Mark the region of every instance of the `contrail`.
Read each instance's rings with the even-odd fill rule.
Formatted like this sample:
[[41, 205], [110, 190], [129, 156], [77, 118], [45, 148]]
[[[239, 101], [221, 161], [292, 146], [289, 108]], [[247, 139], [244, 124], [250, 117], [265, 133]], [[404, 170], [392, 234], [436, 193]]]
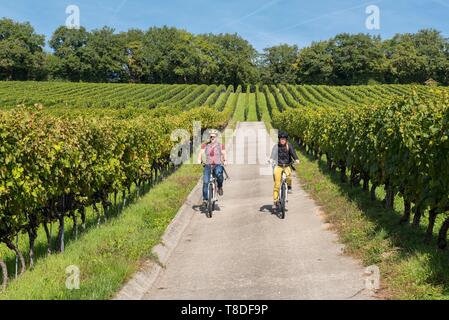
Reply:
[[433, 2], [435, 2], [447, 8], [449, 8], [449, 4], [448, 4], [441, 0], [433, 0]]
[[269, 33], [267, 34], [271, 34], [278, 33], [296, 28], [296, 27], [310, 23], [320, 19], [334, 15], [340, 14], [355, 9], [363, 7], [370, 5], [377, 4], [383, 1], [384, 0], [378, 0], [380, 1], [372, 2], [367, 2], [359, 5], [344, 9], [327, 13], [311, 19], [305, 20], [299, 23], [289, 26], [283, 28]]
[[127, 2], [127, 0], [122, 0], [121, 4], [117, 7], [114, 13], [115, 15], [119, 12], [120, 12], [123, 7], [124, 7]]
[[262, 11], [279, 3], [283, 1], [284, 0], [273, 0], [271, 1], [266, 3], [257, 9], [235, 20], [230, 21], [227, 23], [214, 30], [213, 33], [215, 33], [219, 30], [223, 28], [223, 27], [230, 26], [243, 21], [257, 14]]
[[125, 5], [126, 5], [127, 1], [128, 0], [122, 0], [122, 1], [113, 11], [111, 7], [111, 11], [112, 11], [111, 15], [109, 15], [109, 24], [113, 24], [112, 21], [115, 20], [118, 14]]

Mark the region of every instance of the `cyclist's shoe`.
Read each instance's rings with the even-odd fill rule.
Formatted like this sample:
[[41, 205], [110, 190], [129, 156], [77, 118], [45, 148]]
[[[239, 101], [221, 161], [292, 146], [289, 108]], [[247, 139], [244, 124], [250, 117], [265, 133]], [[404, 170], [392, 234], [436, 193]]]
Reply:
[[292, 194], [293, 193], [292, 188], [291, 186], [288, 186], [288, 194]]
[[218, 192], [219, 196], [223, 196], [223, 188], [218, 188]]
[[272, 213], [275, 214], [277, 213], [278, 203], [279, 202], [274, 202], [274, 203], [272, 207]]
[[202, 206], [205, 207], [207, 207], [208, 201], [207, 200], [203, 200], [202, 202]]

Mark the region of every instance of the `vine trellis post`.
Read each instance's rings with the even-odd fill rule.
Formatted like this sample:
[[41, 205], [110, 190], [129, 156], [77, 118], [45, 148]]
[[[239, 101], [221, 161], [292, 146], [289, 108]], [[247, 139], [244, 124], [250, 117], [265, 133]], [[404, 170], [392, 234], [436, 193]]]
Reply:
[[[15, 276], [16, 280], [18, 276], [18, 269], [19, 257], [17, 253], [16, 252], [15, 267]], [[19, 249], [19, 234], [17, 234], [16, 237], [16, 242], [17, 252]]]

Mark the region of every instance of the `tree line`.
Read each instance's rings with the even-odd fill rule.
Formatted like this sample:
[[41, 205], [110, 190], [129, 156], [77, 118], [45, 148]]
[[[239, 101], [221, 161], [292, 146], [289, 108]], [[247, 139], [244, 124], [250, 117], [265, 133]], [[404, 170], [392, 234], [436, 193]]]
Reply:
[[342, 85], [378, 83], [423, 83], [431, 78], [445, 85], [449, 84], [449, 40], [435, 29], [425, 29], [413, 34], [397, 34], [391, 39], [383, 40], [379, 37], [366, 34], [340, 34], [326, 41], [313, 42], [310, 46], [301, 49], [294, 45], [283, 44], [264, 49], [261, 54], [246, 40], [236, 34], [203, 34], [195, 35], [184, 30], [171, 27], [152, 27], [147, 30], [131, 29], [125, 32], [116, 33], [114, 29], [106, 27], [89, 31], [82, 27], [78, 29], [69, 29], [64, 26], [57, 28], [48, 41], [50, 52], [45, 49], [46, 40], [44, 35], [37, 34], [29, 22], [23, 23], [4, 18], [0, 22], [0, 80], [59, 80], [80, 82], [165, 83], [231, 84], [235, 86], [258, 83], [269, 84], [292, 83]]

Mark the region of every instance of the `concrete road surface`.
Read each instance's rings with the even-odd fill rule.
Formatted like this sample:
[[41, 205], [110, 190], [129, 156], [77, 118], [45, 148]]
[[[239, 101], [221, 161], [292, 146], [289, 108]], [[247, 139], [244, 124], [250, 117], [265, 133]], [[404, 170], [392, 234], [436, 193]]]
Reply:
[[[212, 219], [208, 219], [196, 205], [201, 201], [200, 187], [192, 195], [189, 203], [178, 215], [178, 219], [184, 217], [185, 227], [171, 232], [179, 232], [176, 243], [167, 260], [165, 266], [155, 277], [150, 288], [144, 292], [143, 299], [368, 299], [372, 298], [372, 293], [365, 289], [364, 268], [355, 260], [342, 254], [342, 246], [338, 244], [336, 235], [325, 228], [324, 222], [320, 219], [317, 206], [301, 188], [295, 177], [293, 181], [293, 194], [289, 196], [288, 210], [284, 221], [271, 213], [273, 180], [268, 166], [259, 164], [236, 164], [226, 167], [231, 179], [225, 183], [224, 195], [217, 204], [219, 210], [215, 212]], [[252, 138], [231, 148], [235, 155], [244, 148], [251, 153], [264, 142], [260, 134], [271, 142], [262, 122], [239, 123], [237, 134], [245, 130], [259, 130], [258, 143]], [[252, 157], [245, 155], [245, 163]]]

